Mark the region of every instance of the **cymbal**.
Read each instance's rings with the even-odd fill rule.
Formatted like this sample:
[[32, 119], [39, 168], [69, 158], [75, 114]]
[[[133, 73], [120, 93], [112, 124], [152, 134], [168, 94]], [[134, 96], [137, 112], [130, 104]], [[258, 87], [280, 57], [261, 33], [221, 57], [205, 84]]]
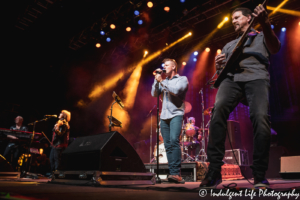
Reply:
[[183, 102], [185, 103], [185, 106], [184, 113], [189, 113], [190, 112], [192, 108], [191, 104], [187, 101]]
[[204, 115], [210, 115], [213, 108], [214, 107], [210, 107], [204, 110]]

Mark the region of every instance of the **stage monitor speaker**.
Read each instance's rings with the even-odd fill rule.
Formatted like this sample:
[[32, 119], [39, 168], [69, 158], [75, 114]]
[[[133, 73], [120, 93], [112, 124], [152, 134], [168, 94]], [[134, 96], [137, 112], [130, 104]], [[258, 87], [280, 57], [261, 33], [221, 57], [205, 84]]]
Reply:
[[230, 150], [232, 144], [232, 149], [243, 149], [242, 146], [241, 142], [241, 138], [240, 127], [239, 122], [230, 120], [228, 120], [227, 123], [227, 128], [228, 134], [231, 142], [231, 146], [228, 139], [228, 136], [226, 135], [225, 149], [228, 150]]
[[280, 176], [284, 179], [300, 179], [300, 156], [287, 156], [285, 157], [281, 157], [280, 174]]
[[62, 154], [62, 164], [59, 170], [66, 170], [70, 171], [79, 170], [97, 170], [101, 171], [122, 172], [146, 172], [144, 164], [134, 149], [124, 137], [118, 132], [114, 131], [90, 136], [82, 137], [75, 139], [65, 150]]

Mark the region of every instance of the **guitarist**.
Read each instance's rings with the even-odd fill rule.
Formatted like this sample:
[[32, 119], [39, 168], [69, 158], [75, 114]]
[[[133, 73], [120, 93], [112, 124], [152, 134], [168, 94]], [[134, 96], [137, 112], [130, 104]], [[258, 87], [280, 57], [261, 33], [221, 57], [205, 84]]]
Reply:
[[221, 168], [225, 151], [225, 143], [227, 124], [227, 120], [230, 114], [238, 104], [243, 97], [245, 97], [250, 108], [250, 118], [252, 122], [254, 133], [254, 142], [253, 163], [252, 168], [254, 179], [254, 187], [269, 187], [269, 182], [265, 177], [265, 173], [268, 168], [270, 141], [270, 123], [268, 115], [270, 78], [267, 70], [269, 63], [269, 56], [278, 52], [281, 46], [280, 42], [272, 30], [268, 15], [264, 7], [261, 5], [255, 8], [253, 14], [249, 8], [236, 8], [232, 13], [232, 23], [236, 32], [238, 33], [238, 38], [226, 44], [223, 49], [221, 54], [215, 57], [216, 70], [220, 70], [224, 65], [231, 54], [236, 44], [243, 33], [248, 28], [252, 17], [261, 25], [263, 32], [258, 32], [252, 28], [247, 36], [248, 38], [244, 46], [243, 52], [236, 63], [233, 69], [221, 83], [217, 93], [211, 119], [209, 141], [207, 149], [208, 160], [210, 163], [208, 172], [205, 178], [200, 185], [200, 188], [215, 187], [222, 182]]

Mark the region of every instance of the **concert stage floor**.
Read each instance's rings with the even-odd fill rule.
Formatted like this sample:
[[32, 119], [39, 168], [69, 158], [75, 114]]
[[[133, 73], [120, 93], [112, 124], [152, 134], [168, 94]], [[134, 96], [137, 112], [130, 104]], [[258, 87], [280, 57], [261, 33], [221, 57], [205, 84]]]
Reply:
[[[62, 199], [62, 200], [71, 199], [73, 200], [86, 199], [90, 200], [95, 199], [126, 199], [139, 200], [182, 199], [203, 199], [199, 195], [199, 191], [198, 187], [200, 182], [187, 182], [184, 184], [165, 184], [148, 185], [126, 186], [99, 186], [95, 187], [91, 186], [74, 186], [58, 184], [48, 183], [48, 179], [21, 179], [17, 180], [0, 180], [0, 199], [53, 199], [57, 200]], [[297, 189], [294, 193], [300, 195], [300, 180], [269, 179], [271, 186], [271, 188], [278, 192], [292, 191], [292, 187]], [[223, 189], [223, 185], [227, 185], [233, 182], [237, 183], [237, 187], [241, 188], [251, 188], [251, 185], [245, 180], [236, 180], [232, 181], [224, 181], [216, 188], [222, 190], [225, 195], [227, 189]], [[205, 199], [229, 199], [229, 196], [212, 196], [209, 189]], [[257, 192], [257, 196], [252, 199], [277, 199], [276, 196], [263, 197], [263, 196], [258, 197], [258, 190]], [[245, 196], [244, 194], [240, 197], [232, 197], [232, 199], [251, 199], [251, 196]], [[296, 196], [290, 196], [290, 199], [296, 199]], [[287, 199], [287, 197], [281, 196], [281, 199]], [[214, 193], [220, 192], [220, 190], [215, 190]]]

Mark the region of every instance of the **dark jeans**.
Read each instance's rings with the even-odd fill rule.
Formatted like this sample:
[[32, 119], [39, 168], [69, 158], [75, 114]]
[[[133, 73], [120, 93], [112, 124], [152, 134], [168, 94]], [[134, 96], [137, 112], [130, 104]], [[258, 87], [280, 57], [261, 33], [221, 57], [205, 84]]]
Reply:
[[265, 173], [268, 168], [270, 141], [271, 137], [270, 124], [268, 113], [269, 103], [269, 82], [265, 80], [257, 80], [246, 82], [235, 82], [230, 78], [226, 78], [221, 84], [218, 90], [214, 107], [212, 111], [212, 115], [211, 119], [209, 141], [207, 150], [208, 160], [210, 163], [210, 168], [217, 171], [220, 171], [223, 164], [222, 160], [225, 152], [225, 145], [224, 145], [226, 137], [227, 121], [229, 115], [238, 104], [242, 97], [245, 96], [249, 105], [250, 111], [250, 118], [253, 126], [254, 134], [254, 140], [253, 163], [251, 167], [253, 171], [253, 175], [256, 177], [264, 177]]
[[163, 137], [168, 161], [169, 170], [171, 175], [180, 175], [181, 161], [181, 150], [179, 141], [179, 137], [181, 132], [182, 126], [183, 117], [181, 114], [180, 116], [176, 116], [170, 119], [165, 120], [161, 120], [161, 126], [160, 124], [162, 136]]
[[54, 148], [52, 147], [50, 154], [50, 161], [51, 167], [51, 171], [53, 171], [57, 170], [60, 165], [61, 161], [61, 155], [64, 149], [58, 148]]
[[14, 168], [17, 166], [17, 162], [19, 157], [20, 152], [19, 151], [19, 145], [18, 145], [14, 143], [9, 143], [6, 147], [6, 148], [3, 155], [6, 159], [6, 160], [10, 162]]

